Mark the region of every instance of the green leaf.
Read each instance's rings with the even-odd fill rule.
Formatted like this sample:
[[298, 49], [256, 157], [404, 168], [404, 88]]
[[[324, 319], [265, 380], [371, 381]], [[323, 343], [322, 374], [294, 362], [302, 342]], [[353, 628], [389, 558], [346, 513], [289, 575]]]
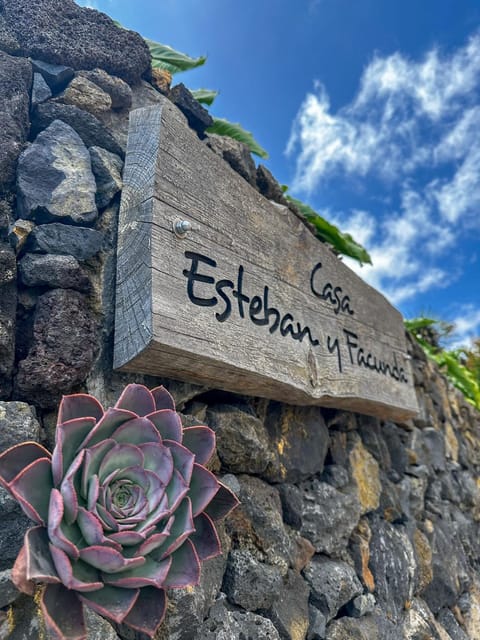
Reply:
[[232, 123], [225, 119], [219, 118], [214, 118], [214, 124], [205, 130], [207, 131], [205, 132], [230, 137], [243, 143], [249, 148], [249, 150], [253, 153], [264, 159], [268, 158], [268, 154], [255, 140], [252, 134], [242, 128], [240, 124], [236, 123]]
[[333, 246], [339, 253], [357, 260], [360, 264], [367, 263], [371, 264], [372, 262], [367, 250], [355, 241], [350, 234], [343, 233], [334, 225], [330, 223], [322, 217], [308, 205], [299, 200], [288, 195], [285, 196], [287, 200], [297, 207], [301, 214], [315, 227], [316, 235]]
[[412, 333], [419, 331], [421, 329], [433, 327], [438, 322], [435, 319], [427, 317], [422, 316], [408, 320], [404, 318], [404, 324], [407, 329]]
[[198, 102], [202, 103], [200, 104], [212, 105], [219, 92], [214, 90], [204, 89], [199, 89], [195, 90], [190, 90], [190, 92]]
[[201, 56], [197, 58], [193, 58], [185, 54], [175, 50], [167, 45], [155, 42], [149, 39], [144, 39], [150, 50], [152, 58], [152, 68], [157, 68], [165, 70], [173, 74], [180, 72], [189, 70], [203, 65], [206, 61], [206, 56]]

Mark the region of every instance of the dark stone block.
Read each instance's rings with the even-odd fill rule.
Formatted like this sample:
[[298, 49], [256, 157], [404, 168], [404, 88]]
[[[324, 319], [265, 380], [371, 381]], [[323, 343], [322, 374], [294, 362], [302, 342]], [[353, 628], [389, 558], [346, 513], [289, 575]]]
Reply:
[[11, 393], [15, 351], [15, 326], [17, 297], [16, 282], [16, 265], [15, 254], [9, 245], [5, 243], [0, 243], [0, 398], [8, 398]]
[[51, 224], [39, 225], [34, 228], [29, 235], [26, 245], [27, 251], [38, 253], [45, 253], [61, 255], [70, 255], [81, 261], [87, 260], [97, 254], [101, 249], [104, 238], [104, 234], [96, 230], [85, 227], [79, 227], [57, 223], [51, 223]]
[[101, 69], [94, 69], [90, 71], [79, 71], [76, 75], [82, 76], [94, 83], [109, 95], [111, 99], [113, 109], [129, 109], [132, 104], [132, 90], [129, 85], [120, 78], [110, 75]]
[[213, 123], [213, 119], [205, 108], [195, 99], [187, 88], [181, 83], [172, 88], [169, 95], [170, 100], [180, 109], [187, 119], [189, 126], [197, 132], [202, 137], [206, 128], [210, 127]]
[[232, 603], [250, 611], [256, 611], [270, 608], [274, 602], [278, 600], [282, 584], [282, 577], [278, 568], [259, 562], [248, 550], [235, 550], [230, 553], [222, 589]]
[[93, 146], [89, 149], [92, 165], [92, 170], [95, 176], [97, 187], [96, 200], [97, 206], [101, 209], [105, 208], [122, 188], [123, 184], [122, 179], [123, 161], [119, 156], [99, 147]]
[[58, 64], [51, 64], [42, 60], [32, 60], [32, 64], [35, 71], [39, 73], [51, 91], [52, 92], [57, 93], [65, 87], [74, 76], [73, 68]]
[[19, 272], [20, 280], [24, 285], [32, 287], [43, 287], [67, 289], [72, 289], [83, 292], [88, 292], [91, 288], [90, 281], [87, 275], [73, 256], [66, 255], [40, 254], [33, 254], [29, 253], [24, 256], [19, 263]]
[[307, 584], [303, 578], [297, 573], [290, 570], [287, 577], [282, 586], [279, 598], [274, 602], [269, 611], [265, 613], [272, 621], [279, 633], [281, 640], [302, 640], [306, 635], [309, 625], [309, 611], [308, 607], [309, 589]]
[[29, 112], [30, 98], [29, 94], [32, 81], [32, 68], [29, 61], [19, 58], [13, 58], [0, 50], [0, 193], [8, 192], [14, 186], [17, 160], [21, 152], [28, 135], [29, 127]]
[[42, 103], [48, 100], [52, 95], [51, 91], [48, 85], [40, 73], [34, 73], [31, 102], [32, 107]]
[[244, 144], [227, 136], [221, 136], [213, 134], [209, 134], [206, 139], [206, 143], [209, 148], [222, 158], [240, 175], [253, 186], [256, 186], [256, 168], [248, 147]]
[[91, 69], [99, 67], [132, 83], [138, 80], [150, 68], [150, 54], [146, 44], [139, 34], [116, 26], [110, 17], [95, 10], [80, 7], [72, 0], [37, 0], [33, 3], [29, 0], [3, 0], [1, 14], [9, 30], [19, 44], [21, 54], [53, 64], [70, 66], [74, 69]]
[[15, 391], [17, 397], [27, 399], [43, 408], [50, 408], [57, 405], [62, 394], [69, 394], [74, 387], [84, 381], [92, 366], [97, 349], [97, 326], [84, 296], [76, 291], [60, 289], [55, 289], [42, 295], [38, 300], [35, 312], [33, 335], [33, 343], [27, 357], [19, 363]]
[[121, 147], [113, 136], [95, 116], [75, 106], [52, 102], [49, 102], [39, 105], [35, 108], [32, 119], [32, 133], [34, 136], [47, 127], [55, 120], [60, 120], [70, 126], [76, 131], [87, 147], [98, 146], [118, 155], [124, 158], [124, 153]]
[[259, 192], [266, 198], [285, 206], [289, 206], [288, 202], [285, 198], [282, 188], [270, 172], [265, 166], [260, 164], [257, 168], [256, 173], [256, 185]]

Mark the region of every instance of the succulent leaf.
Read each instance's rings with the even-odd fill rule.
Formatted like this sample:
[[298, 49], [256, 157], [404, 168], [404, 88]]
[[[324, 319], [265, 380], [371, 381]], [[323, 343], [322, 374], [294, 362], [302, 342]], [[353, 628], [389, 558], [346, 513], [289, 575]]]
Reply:
[[6, 488], [8, 488], [9, 483], [26, 467], [36, 460], [43, 458], [51, 459], [51, 454], [42, 446], [35, 442], [25, 442], [9, 448], [0, 455], [0, 484]]
[[218, 482], [219, 486], [218, 491], [210, 503], [206, 507], [205, 512], [214, 522], [222, 519], [225, 517], [234, 509], [239, 505], [239, 500], [230, 489], [220, 482]]
[[75, 593], [58, 584], [48, 584], [43, 592], [41, 600], [41, 608], [46, 627], [52, 637], [62, 640], [86, 640], [86, 630], [82, 606]]
[[204, 510], [214, 497], [218, 491], [219, 487], [218, 482], [214, 475], [204, 467], [196, 463], [195, 462], [191, 478], [189, 496], [192, 502], [193, 515], [196, 516]]
[[75, 561], [73, 564], [66, 553], [54, 545], [50, 544], [50, 553], [54, 563], [57, 573], [60, 578], [62, 583], [69, 589], [81, 592], [86, 592], [95, 591], [103, 588], [103, 584], [99, 579], [99, 573], [95, 569], [81, 561]]
[[195, 586], [199, 583], [200, 575], [200, 562], [193, 544], [188, 538], [182, 546], [171, 555], [172, 561], [171, 567], [167, 577], [162, 585], [166, 588], [182, 588], [188, 586]]
[[148, 415], [147, 417], [156, 427], [161, 435], [162, 439], [172, 440], [182, 443], [182, 426], [180, 418], [176, 412], [168, 409], [164, 409], [162, 410], [156, 411]]
[[11, 572], [11, 579], [16, 588], [23, 593], [33, 596], [35, 592], [35, 583], [27, 578], [27, 553], [25, 543], [21, 549], [16, 559]]
[[59, 490], [53, 489], [50, 494], [50, 498], [48, 518], [48, 536], [53, 545], [61, 549], [74, 560], [79, 559], [79, 551], [76, 545], [69, 539], [64, 530], [65, 523], [63, 523], [64, 508], [63, 499]]
[[137, 600], [140, 591], [136, 589], [124, 589], [106, 585], [102, 589], [86, 594], [85, 593], [79, 594], [79, 598], [92, 609], [101, 615], [111, 619], [117, 623], [121, 623], [131, 610]]
[[138, 416], [133, 412], [120, 409], [109, 408], [98, 422], [94, 428], [87, 436], [85, 440], [82, 444], [82, 448], [87, 447], [91, 448], [95, 445], [111, 439], [113, 433], [123, 424], [128, 421], [138, 418]]
[[103, 416], [104, 412], [103, 408], [99, 402], [94, 397], [87, 394], [76, 394], [72, 395], [63, 396], [60, 402], [57, 425], [77, 418], [90, 417], [94, 418], [96, 422]]
[[155, 555], [162, 559], [169, 555], [183, 544], [183, 543], [195, 530], [192, 511], [192, 503], [187, 496], [175, 511], [174, 519], [169, 536], [162, 547], [156, 550]]
[[142, 633], [153, 639], [164, 618], [166, 610], [166, 598], [164, 590], [151, 587], [145, 587], [140, 590], [140, 594], [134, 606], [124, 620], [124, 623], [137, 632]]
[[195, 531], [190, 537], [190, 539], [193, 543], [200, 561], [204, 561], [217, 556], [221, 553], [221, 546], [219, 538], [212, 519], [204, 513], [200, 513], [194, 520]]
[[[56, 583], [60, 583], [60, 579], [57, 572], [49, 550], [49, 540], [47, 531], [44, 527], [38, 526], [27, 530], [24, 543], [25, 575], [26, 580], [30, 582]], [[20, 566], [16, 568], [20, 571]]]
[[128, 384], [125, 388], [115, 406], [115, 408], [128, 410], [133, 412], [139, 416], [145, 416], [155, 411], [156, 407], [154, 398], [151, 392], [145, 386], [138, 384]]
[[52, 458], [52, 467], [54, 483], [57, 488], [59, 486], [64, 475], [76, 456], [79, 448], [85, 438], [95, 425], [95, 418], [84, 417], [75, 419], [68, 422], [57, 425], [56, 432], [56, 442], [54, 452]]
[[191, 477], [195, 458], [193, 454], [185, 447], [177, 442], [170, 440], [164, 440], [164, 445], [170, 449], [172, 456], [175, 468], [182, 476], [185, 482], [189, 485]]
[[38, 524], [46, 524], [48, 518], [49, 500], [49, 491], [53, 488], [52, 467], [50, 459], [46, 458], [39, 458], [28, 465], [11, 481], [7, 487], [18, 502], [28, 517]]
[[162, 385], [151, 390], [152, 395], [154, 399], [155, 403], [156, 410], [169, 409], [175, 411], [175, 404], [174, 400], [172, 396]]
[[118, 428], [110, 437], [118, 443], [128, 443], [134, 445], [138, 445], [146, 443], [161, 443], [161, 436], [157, 429], [148, 418], [143, 417], [130, 420]]
[[191, 452], [195, 454], [195, 461], [200, 464], [206, 464], [211, 457], [215, 449], [215, 434], [213, 430], [205, 426], [195, 426], [193, 427], [185, 428], [183, 431], [183, 445], [188, 448]]
[[114, 573], [122, 571], [128, 568], [132, 568], [145, 564], [145, 558], [141, 556], [130, 558], [126, 558], [118, 551], [110, 547], [99, 545], [94, 545], [81, 549], [79, 554], [81, 559], [88, 564], [106, 573]]
[[145, 558], [144, 564], [139, 567], [135, 567], [113, 574], [103, 575], [104, 583], [124, 588], [140, 588], [146, 586], [154, 586], [159, 588], [163, 585], [172, 563], [172, 555], [160, 561], [156, 561], [150, 556]]

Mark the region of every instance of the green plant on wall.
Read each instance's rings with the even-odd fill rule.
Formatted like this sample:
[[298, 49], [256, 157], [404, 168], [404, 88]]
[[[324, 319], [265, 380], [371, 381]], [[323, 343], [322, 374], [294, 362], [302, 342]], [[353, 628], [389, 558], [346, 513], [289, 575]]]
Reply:
[[149, 391], [144, 385], [130, 384], [124, 389], [115, 407], [105, 410], [94, 397], [84, 394], [64, 396], [60, 404], [53, 454], [36, 442], [25, 442], [12, 447], [0, 455], [0, 482], [20, 504], [25, 513], [36, 525], [27, 531], [23, 546], [12, 570], [12, 580], [20, 591], [33, 595], [39, 584], [41, 613], [48, 633], [57, 640], [86, 640], [83, 604], [115, 623], [126, 625], [130, 630], [152, 638], [163, 620], [166, 608], [165, 589], [180, 588], [199, 584], [201, 562], [222, 553], [215, 523], [227, 515], [239, 502], [234, 494], [205, 467], [215, 449], [215, 433], [206, 426], [183, 427], [172, 397], [162, 386]]
[[448, 335], [452, 330], [452, 326], [437, 320], [424, 316], [404, 321], [407, 329], [423, 349], [427, 356], [437, 363], [455, 387], [463, 393], [468, 402], [480, 410], [480, 379], [467, 366], [469, 350], [463, 349], [447, 350], [438, 345], [438, 338], [442, 335]]

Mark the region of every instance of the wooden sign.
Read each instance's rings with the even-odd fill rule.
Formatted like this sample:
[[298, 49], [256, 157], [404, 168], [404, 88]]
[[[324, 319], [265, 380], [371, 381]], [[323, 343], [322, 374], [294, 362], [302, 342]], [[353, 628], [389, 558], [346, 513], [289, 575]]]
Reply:
[[[382, 295], [366, 284], [313, 235], [292, 212], [265, 199], [206, 146], [187, 125], [182, 113], [166, 99], [161, 105], [131, 112], [119, 225], [114, 367], [120, 370], [182, 379], [240, 393], [276, 399], [293, 404], [314, 404], [348, 409], [387, 418], [404, 419], [416, 414], [417, 404], [401, 315]], [[191, 229], [183, 236], [182, 229], [190, 225]]]

